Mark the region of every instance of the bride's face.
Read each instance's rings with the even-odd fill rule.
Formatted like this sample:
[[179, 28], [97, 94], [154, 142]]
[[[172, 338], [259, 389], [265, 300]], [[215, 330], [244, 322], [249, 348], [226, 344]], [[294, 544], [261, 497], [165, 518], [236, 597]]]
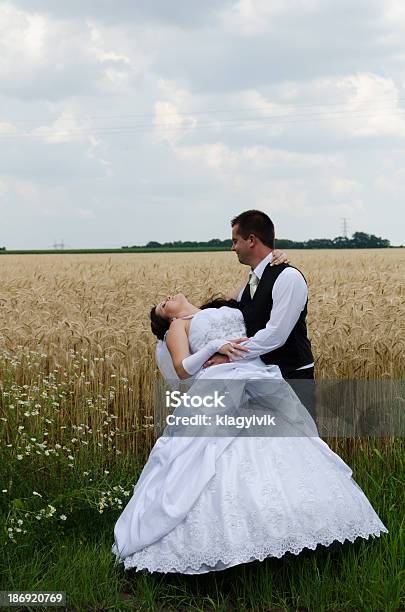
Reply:
[[158, 315], [169, 321], [178, 316], [178, 315], [184, 308], [188, 304], [187, 300], [182, 292], [174, 295], [170, 295], [163, 301], [158, 304], [155, 311], [157, 315]]

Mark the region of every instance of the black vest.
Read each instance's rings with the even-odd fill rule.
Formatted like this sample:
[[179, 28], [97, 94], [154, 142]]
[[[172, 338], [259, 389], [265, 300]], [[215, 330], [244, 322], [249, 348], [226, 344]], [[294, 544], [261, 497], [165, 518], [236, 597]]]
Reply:
[[[250, 295], [250, 285], [246, 285], [240, 301], [241, 309], [244, 315], [248, 337], [254, 336], [256, 332], [264, 328], [269, 321], [273, 303], [272, 292], [274, 284], [279, 275], [285, 268], [290, 267], [287, 263], [274, 266], [267, 265], [252, 299]], [[306, 318], [307, 312], [307, 301], [301, 313], [298, 320], [287, 339], [284, 345], [268, 353], [261, 355], [262, 361], [266, 364], [273, 364], [278, 365], [284, 378], [289, 376], [295, 370], [314, 361], [311, 349], [311, 344], [307, 336]]]

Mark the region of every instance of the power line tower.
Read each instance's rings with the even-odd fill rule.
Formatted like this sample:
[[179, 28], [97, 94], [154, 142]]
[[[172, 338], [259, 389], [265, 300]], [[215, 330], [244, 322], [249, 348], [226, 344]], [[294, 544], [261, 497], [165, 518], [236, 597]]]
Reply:
[[66, 246], [62, 238], [61, 240], [58, 244], [55, 239], [53, 247], [55, 250], [64, 250], [65, 246]]
[[348, 237], [348, 220], [345, 216], [342, 220], [342, 234], [345, 239], [349, 238]]

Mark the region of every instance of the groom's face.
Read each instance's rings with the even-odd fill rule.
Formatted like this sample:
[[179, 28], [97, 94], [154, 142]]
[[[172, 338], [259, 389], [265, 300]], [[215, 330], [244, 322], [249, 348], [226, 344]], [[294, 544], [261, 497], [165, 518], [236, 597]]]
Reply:
[[250, 264], [251, 250], [251, 242], [250, 238], [244, 239], [239, 233], [239, 226], [235, 225], [232, 229], [232, 251], [236, 252], [238, 259], [240, 263], [248, 265]]

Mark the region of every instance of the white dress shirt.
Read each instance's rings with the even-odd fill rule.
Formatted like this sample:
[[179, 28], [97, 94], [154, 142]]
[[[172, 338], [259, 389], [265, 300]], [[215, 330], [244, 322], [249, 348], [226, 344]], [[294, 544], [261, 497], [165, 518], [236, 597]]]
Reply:
[[[261, 329], [247, 341], [241, 344], [250, 349], [243, 358], [247, 359], [257, 357], [270, 352], [284, 345], [287, 339], [298, 320], [301, 313], [305, 306], [308, 295], [307, 285], [301, 273], [294, 268], [288, 267], [281, 272], [275, 281], [272, 292], [273, 303], [270, 318], [265, 328]], [[264, 269], [272, 260], [272, 251], [256, 266], [253, 272], [261, 280]], [[306, 369], [314, 366], [313, 362], [303, 366], [297, 369]], [[244, 288], [241, 288], [237, 300], [241, 300]]]

